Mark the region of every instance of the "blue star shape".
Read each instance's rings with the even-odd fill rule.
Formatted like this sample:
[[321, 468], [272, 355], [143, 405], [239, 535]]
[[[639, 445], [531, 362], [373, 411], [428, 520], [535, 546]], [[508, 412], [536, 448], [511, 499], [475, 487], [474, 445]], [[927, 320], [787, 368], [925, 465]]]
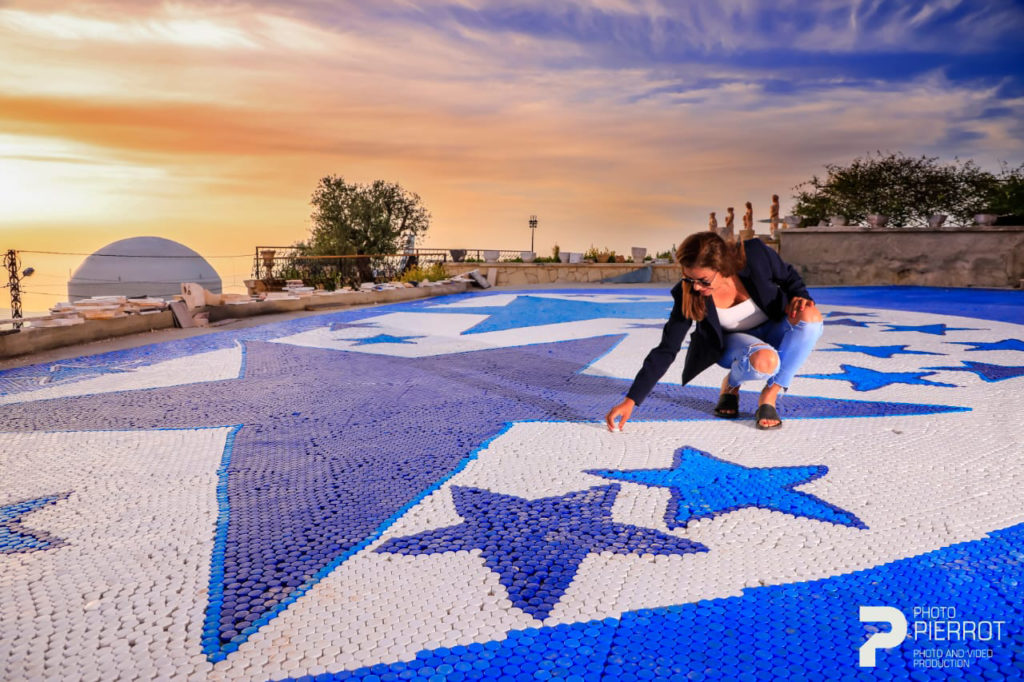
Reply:
[[95, 366], [84, 366], [55, 364], [50, 366], [50, 372], [43, 378], [43, 383], [59, 383], [89, 378], [105, 374], [110, 374], [125, 373], [132, 370], [111, 367]]
[[964, 349], [968, 352], [979, 351], [999, 351], [1003, 350], [1018, 351], [1024, 351], [1024, 341], [1017, 339], [1006, 339], [996, 342], [946, 342], [953, 344], [975, 346], [972, 348]]
[[22, 527], [20, 522], [22, 517], [40, 508], [66, 498], [70, 493], [59, 494], [21, 501], [0, 506], [0, 554], [10, 554], [46, 550], [60, 545], [61, 541], [56, 539], [41, 531], [30, 531]]
[[589, 470], [588, 473], [606, 478], [631, 482], [653, 487], [671, 488], [671, 498], [665, 514], [665, 522], [670, 529], [683, 528], [695, 519], [712, 518], [735, 510], [752, 507], [774, 510], [795, 516], [864, 529], [868, 528], [855, 515], [825, 502], [812, 494], [794, 490], [798, 486], [808, 483], [827, 474], [828, 468], [823, 465], [773, 467], [747, 467], [721, 459], [691, 447], [683, 447], [675, 452], [672, 467], [665, 469], [616, 470]]
[[[231, 428], [218, 485], [221, 502], [202, 648], [212, 661], [222, 660], [337, 566], [362, 549], [513, 421], [591, 422], [619, 400], [631, 381], [582, 373], [584, 369], [622, 340], [622, 334], [567, 341], [474, 351], [421, 358], [401, 358], [253, 340], [245, 341], [243, 370], [238, 379], [15, 403], [0, 409], [0, 432]], [[962, 412], [964, 407], [789, 396], [787, 406], [802, 419]], [[711, 420], [718, 388], [661, 384], [648, 397], [633, 420]], [[278, 548], [293, 548], [284, 562]]]
[[531, 500], [475, 488], [452, 486], [451, 491], [457, 512], [465, 520], [461, 524], [388, 540], [376, 552], [415, 555], [480, 549], [488, 568], [498, 574], [513, 604], [539, 620], [546, 618], [571, 584], [580, 564], [589, 554], [605, 551], [621, 554], [682, 554], [708, 551], [702, 544], [654, 530], [612, 521], [611, 510], [619, 489], [619, 485], [608, 485], [558, 496]]
[[345, 339], [352, 341], [354, 346], [370, 345], [375, 344], [399, 344], [416, 345], [410, 339], [426, 338], [423, 336], [396, 336], [384, 333], [375, 335], [376, 336], [354, 339]]
[[944, 336], [948, 331], [976, 331], [978, 329], [949, 327], [943, 323], [942, 324], [920, 325], [916, 326], [910, 325], [908, 326], [887, 324], [888, 329], [880, 330], [886, 332], [917, 332], [932, 335], [940, 335]]
[[465, 334], [480, 333], [551, 324], [608, 318], [635, 319], [667, 318], [671, 310], [670, 302], [623, 302], [601, 303], [591, 301], [554, 298], [526, 295], [519, 295], [511, 302], [504, 306], [446, 309], [423, 309], [427, 312], [435, 312], [469, 314], [484, 314], [490, 316], [462, 333]]
[[874, 317], [878, 315], [875, 313], [861, 313], [855, 312], [837, 311], [834, 311], [827, 313], [826, 318], [837, 317], [841, 317], [870, 316]]
[[987, 382], [996, 382], [1018, 377], [1024, 375], [1024, 366], [1006, 366], [970, 361], [962, 361], [962, 366], [954, 367], [926, 367], [922, 369], [936, 370], [970, 372], [976, 373], [978, 376]]
[[344, 322], [339, 323], [332, 323], [330, 326], [330, 331], [339, 331], [356, 328], [379, 328], [378, 323], [368, 322], [356, 323]]
[[889, 359], [897, 354], [920, 355], [944, 355], [939, 353], [921, 351], [905, 350], [908, 346], [906, 345], [874, 346], [850, 344], [835, 344], [837, 348], [819, 349], [828, 352], [852, 352], [863, 353], [872, 357]]
[[934, 372], [881, 372], [867, 368], [842, 364], [840, 368], [842, 372], [834, 374], [806, 374], [798, 376], [809, 378], [850, 381], [853, 390], [861, 392], [876, 390], [894, 384], [922, 385], [944, 387], [956, 387], [958, 385], [932, 381], [922, 378], [936, 373]]
[[828, 325], [841, 326], [860, 327], [864, 328], [869, 327], [869, 324], [863, 321], [843, 318], [836, 320], [826, 319], [824, 323]]

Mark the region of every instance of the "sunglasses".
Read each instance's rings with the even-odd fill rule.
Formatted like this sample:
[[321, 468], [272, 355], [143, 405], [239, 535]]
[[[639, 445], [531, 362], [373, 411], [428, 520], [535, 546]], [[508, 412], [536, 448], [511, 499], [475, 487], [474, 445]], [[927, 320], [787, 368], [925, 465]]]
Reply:
[[710, 288], [712, 284], [717, 277], [718, 273], [717, 273], [712, 277], [710, 281], [703, 278], [691, 278], [684, 276], [681, 278], [683, 282], [692, 285], [698, 285], [704, 288]]

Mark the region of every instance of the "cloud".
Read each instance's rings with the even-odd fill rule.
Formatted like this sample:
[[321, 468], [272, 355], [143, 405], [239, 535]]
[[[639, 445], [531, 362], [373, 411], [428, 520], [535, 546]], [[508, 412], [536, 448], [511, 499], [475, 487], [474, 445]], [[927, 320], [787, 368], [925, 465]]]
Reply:
[[[248, 244], [258, 234], [302, 238], [307, 223], [309, 194], [320, 176], [335, 172], [357, 182], [387, 177], [421, 193], [434, 215], [433, 244], [514, 247], [506, 228], [537, 212], [543, 220], [538, 238], [626, 248], [626, 234], [651, 234], [660, 250], [705, 221], [706, 212], [752, 199], [760, 212], [773, 192], [788, 200], [789, 188], [831, 163], [842, 163], [876, 149], [976, 158], [983, 163], [1021, 158], [1024, 104], [1018, 47], [1000, 43], [1021, 26], [1019, 7], [1005, 2], [892, 3], [882, 0], [683, 3], [654, 0], [548, 1], [453, 0], [446, 2], [279, 2], [179, 4], [108, 2], [0, 9], [0, 60], [14, 66], [0, 72], [0, 129], [27, 142], [6, 161], [32, 165], [35, 180], [67, 177], [69, 167], [94, 160], [104, 168], [149, 169], [149, 181], [132, 184], [111, 176], [88, 186], [107, 199], [131, 191], [133, 204], [176, 226], [210, 217], [228, 237]], [[128, 212], [103, 203], [115, 222]]]
[[22, 10], [0, 9], [0, 24], [7, 29], [57, 41], [84, 41], [135, 44], [162, 44], [223, 49], [243, 48], [252, 49], [258, 46], [239, 28], [200, 16], [196, 13], [170, 10], [164, 16], [142, 19], [114, 19], [96, 18], [67, 13], [53, 13], [41, 14]]

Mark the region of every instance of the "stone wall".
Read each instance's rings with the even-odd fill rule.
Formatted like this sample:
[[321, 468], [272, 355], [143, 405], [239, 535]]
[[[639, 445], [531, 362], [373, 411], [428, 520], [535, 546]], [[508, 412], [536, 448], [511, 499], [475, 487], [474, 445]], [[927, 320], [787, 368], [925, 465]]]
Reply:
[[[585, 264], [523, 263], [450, 263], [444, 264], [449, 275], [456, 276], [475, 270], [488, 277], [491, 269], [495, 269], [496, 284], [502, 286], [516, 286], [564, 283], [597, 283], [604, 279], [631, 272], [642, 266], [632, 263]], [[652, 284], [673, 283], [679, 279], [679, 268], [673, 264], [652, 265]]]
[[809, 285], [912, 285], [958, 287], [1019, 287], [1024, 276], [1024, 226], [974, 226], [962, 228], [905, 228], [897, 229], [857, 227], [788, 229], [780, 231], [780, 251], [782, 258], [796, 267]]

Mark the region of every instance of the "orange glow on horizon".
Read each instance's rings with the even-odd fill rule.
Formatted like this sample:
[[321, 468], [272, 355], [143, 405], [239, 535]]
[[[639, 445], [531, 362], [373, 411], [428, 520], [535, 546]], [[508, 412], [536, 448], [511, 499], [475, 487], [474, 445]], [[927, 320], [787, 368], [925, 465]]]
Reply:
[[[125, 236], [153, 235], [174, 239], [209, 257], [229, 287], [249, 265], [222, 265], [217, 256], [248, 254], [256, 244], [292, 244], [308, 235], [309, 197], [321, 176], [336, 173], [358, 183], [387, 178], [420, 195], [434, 218], [424, 245], [447, 248], [528, 248], [528, 216], [538, 214], [537, 251], [547, 255], [554, 244], [578, 252], [593, 245], [625, 252], [633, 245], [660, 252], [706, 224], [707, 212], [753, 201], [756, 219], [766, 217], [770, 195], [780, 194], [785, 214], [792, 187], [833, 163], [876, 149], [906, 149], [908, 139], [925, 146], [942, 139], [953, 100], [965, 111], [981, 107], [991, 93], [926, 78], [891, 92], [851, 86], [824, 99], [774, 99], [756, 79], [673, 92], [673, 81], [659, 65], [615, 67], [582, 61], [580, 44], [519, 34], [497, 37], [459, 26], [457, 39], [402, 22], [352, 25], [317, 21], [300, 5], [210, 6], [188, 2], [138, 6], [113, 0], [84, 3], [13, 3], [0, 13], [0, 123], [0, 248], [88, 253]], [[48, 278], [33, 281], [25, 309], [40, 310], [55, 302], [77, 260], [70, 257], [42, 264]], [[1002, 159], [1021, 149], [1021, 142], [991, 123], [983, 154]], [[541, 57], [576, 65], [562, 69], [546, 68]]]

